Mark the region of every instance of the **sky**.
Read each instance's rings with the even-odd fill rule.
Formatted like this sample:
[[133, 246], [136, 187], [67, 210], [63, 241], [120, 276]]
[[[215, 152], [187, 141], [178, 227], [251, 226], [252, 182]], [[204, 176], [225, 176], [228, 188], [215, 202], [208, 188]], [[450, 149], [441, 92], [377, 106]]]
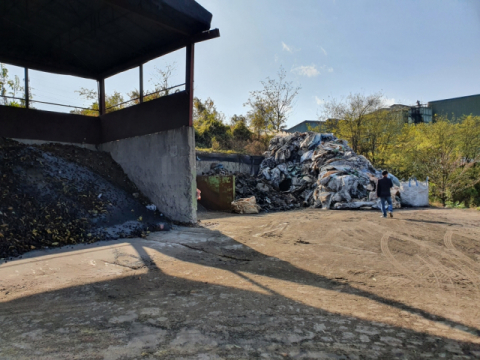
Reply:
[[[228, 121], [233, 114], [245, 114], [249, 109], [243, 105], [248, 101], [250, 91], [261, 90], [261, 80], [276, 77], [281, 66], [287, 71], [287, 80], [301, 88], [292, 110], [288, 115], [287, 128], [305, 120], [314, 120], [322, 115], [322, 104], [334, 98], [341, 99], [352, 93], [368, 94], [382, 92], [388, 104], [398, 103], [409, 104], [476, 94], [480, 94], [480, 0], [474, 0], [217, 0], [196, 0], [213, 14], [212, 28], [219, 28], [222, 37], [197, 44], [195, 56], [195, 96], [204, 100], [210, 97]], [[90, 80], [31, 71], [30, 76], [35, 99], [79, 106], [89, 104], [74, 92], [80, 88], [96, 89], [96, 83]], [[147, 80], [155, 77], [155, 67], [162, 68], [169, 64], [176, 68], [170, 84], [184, 83], [185, 51], [181, 50], [145, 64], [145, 88], [152, 88], [154, 83]], [[138, 87], [138, 69], [133, 69], [108, 79], [106, 83], [107, 94], [116, 90], [125, 94]], [[11, 67], [11, 73], [24, 77], [22, 69]], [[36, 108], [54, 109], [37, 103]]]

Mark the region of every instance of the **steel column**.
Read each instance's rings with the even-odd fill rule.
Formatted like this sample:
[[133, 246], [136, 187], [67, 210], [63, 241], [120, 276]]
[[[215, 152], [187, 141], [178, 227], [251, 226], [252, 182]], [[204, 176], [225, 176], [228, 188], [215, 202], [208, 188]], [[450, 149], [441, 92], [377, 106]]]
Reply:
[[105, 81], [104, 79], [100, 79], [99, 81], [98, 79], [98, 94], [99, 100], [98, 98], [99, 110], [99, 115], [104, 115], [106, 111], [105, 100]]
[[194, 43], [187, 45], [186, 50], [186, 79], [185, 83], [186, 91], [189, 96], [189, 126], [193, 126], [193, 110], [194, 88]]
[[139, 66], [139, 81], [140, 79], [139, 88], [139, 102], [142, 103], [143, 103], [144, 98], [143, 79], [143, 64]]
[[29, 106], [29, 95], [30, 97], [29, 90], [29, 79], [28, 68], [25, 68], [25, 102], [25, 106], [28, 110]]

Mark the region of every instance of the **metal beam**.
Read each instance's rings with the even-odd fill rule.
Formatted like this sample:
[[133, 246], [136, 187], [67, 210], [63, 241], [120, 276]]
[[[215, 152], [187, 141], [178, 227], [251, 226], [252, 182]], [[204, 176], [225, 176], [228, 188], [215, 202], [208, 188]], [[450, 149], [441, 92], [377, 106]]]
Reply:
[[186, 78], [185, 85], [186, 91], [189, 97], [189, 126], [193, 126], [193, 110], [194, 88], [194, 45], [193, 43], [186, 46]]
[[192, 43], [196, 43], [212, 39], [220, 37], [220, 32], [218, 28], [216, 29], [209, 30], [198, 34], [192, 37], [191, 41]]
[[105, 101], [105, 79], [101, 79], [99, 80], [98, 81], [98, 97], [99, 111], [99, 115], [104, 115], [106, 110]]
[[144, 92], [143, 85], [143, 64], [139, 66], [139, 81], [140, 79], [139, 88], [139, 99], [140, 103], [143, 103]]
[[155, 51], [150, 52], [147, 54], [139, 56], [137, 58], [126, 61], [118, 65], [114, 66], [102, 73], [98, 75], [98, 78], [107, 78], [121, 72], [131, 69], [151, 60], [175, 51], [187, 46], [192, 43], [200, 42], [220, 37], [219, 29], [215, 29], [200, 33], [190, 38], [185, 38], [185, 40], [177, 40], [173, 41], [170, 45], [162, 47]]
[[30, 97], [29, 90], [29, 82], [28, 69], [26, 66], [25, 71], [25, 106], [28, 110], [29, 108], [29, 95]]

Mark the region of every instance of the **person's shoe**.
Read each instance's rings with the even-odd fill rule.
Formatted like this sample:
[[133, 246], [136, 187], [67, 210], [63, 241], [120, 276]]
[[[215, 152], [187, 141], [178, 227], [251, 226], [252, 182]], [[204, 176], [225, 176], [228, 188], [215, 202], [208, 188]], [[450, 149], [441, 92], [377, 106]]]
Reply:
[[389, 212], [390, 219], [391, 218], [393, 218], [393, 212]]
[[383, 218], [387, 218], [387, 216], [386, 215], [382, 215], [379, 217]]

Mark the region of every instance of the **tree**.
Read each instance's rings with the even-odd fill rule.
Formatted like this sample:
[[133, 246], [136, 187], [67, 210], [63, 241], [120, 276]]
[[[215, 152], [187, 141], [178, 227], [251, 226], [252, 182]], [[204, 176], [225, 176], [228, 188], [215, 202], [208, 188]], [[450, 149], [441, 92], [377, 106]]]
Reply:
[[260, 100], [258, 100], [250, 104], [251, 110], [247, 114], [248, 121], [251, 127], [257, 135], [257, 139], [261, 137], [262, 133], [268, 133], [270, 128], [269, 124], [273, 123], [273, 119], [274, 115], [273, 108], [266, 103]]
[[252, 136], [252, 132], [250, 130], [247, 126], [245, 122], [241, 121], [232, 126], [232, 129], [231, 129], [234, 140], [241, 141], [247, 141], [251, 140]]
[[204, 102], [197, 98], [194, 98], [194, 105], [193, 118], [197, 147], [204, 148], [228, 148], [228, 144], [231, 137], [230, 127], [224, 124], [224, 116], [222, 113], [218, 112], [213, 101], [209, 98]]
[[247, 122], [247, 118], [246, 117], [242, 115], [237, 115], [235, 114], [231, 117], [230, 122], [232, 126], [234, 126], [238, 124], [239, 122], [243, 122], [246, 126]]
[[[153, 83], [155, 89], [145, 91], [146, 95], [143, 100], [145, 102], [165, 96], [169, 95], [172, 91], [170, 81], [172, 75], [176, 69], [176, 64], [174, 63], [172, 64], [167, 64], [164, 69], [162, 69], [155, 67], [156, 72], [153, 77], [148, 81]], [[139, 104], [140, 92], [137, 88], [127, 94], [134, 103], [135, 104]], [[178, 93], [178, 90], [174, 91]]]
[[[257, 125], [264, 123], [265, 129], [267, 131], [277, 132], [283, 129], [288, 118], [288, 114], [292, 109], [295, 98], [301, 88], [293, 86], [293, 82], [287, 82], [286, 77], [287, 73], [282, 66], [278, 73], [278, 79], [272, 79], [267, 77], [266, 81], [261, 81], [263, 89], [250, 92], [250, 98], [245, 105], [251, 106], [250, 113], [253, 119], [259, 122]], [[260, 115], [267, 115], [269, 116], [263, 117]]]
[[[21, 84], [20, 79], [17, 75], [12, 79], [9, 78], [8, 70], [4, 64], [0, 62], [0, 98], [2, 105], [8, 106], [19, 107], [24, 107], [26, 106], [24, 98], [25, 96], [25, 89]], [[18, 99], [12, 99], [8, 97], [13, 97]], [[32, 96], [31, 91], [30, 93], [30, 99]]]
[[362, 141], [365, 139], [368, 127], [366, 123], [368, 119], [372, 120], [372, 114], [382, 109], [385, 105], [383, 94], [377, 93], [368, 96], [359, 93], [355, 94], [350, 94], [345, 100], [339, 100], [333, 99], [323, 104], [324, 118], [338, 119], [337, 129], [332, 129], [337, 136], [347, 140], [352, 148], [356, 152], [360, 152]]
[[480, 160], [478, 153], [474, 158], [467, 159], [462, 151], [463, 145], [461, 134], [462, 130], [462, 124], [455, 124], [444, 118], [439, 118], [434, 124], [405, 125], [401, 135], [398, 140], [397, 153], [394, 158], [401, 174], [407, 177], [413, 175], [421, 179], [430, 178], [430, 188], [432, 196], [440, 200], [444, 206], [450, 201], [463, 196], [466, 190], [470, 191], [480, 182], [477, 165]]
[[467, 162], [478, 157], [480, 154], [480, 116], [474, 116], [470, 115], [462, 118], [458, 126], [458, 138], [461, 154], [465, 158]]
[[[82, 88], [74, 92], [78, 93], [82, 97], [87, 100], [94, 100], [92, 104], [89, 107], [89, 109], [76, 109], [71, 111], [70, 113], [88, 116], [99, 116], [98, 92], [94, 90]], [[123, 105], [124, 100], [123, 96], [119, 92], [115, 91], [112, 95], [106, 95], [105, 100], [105, 112], [108, 113], [122, 109], [126, 107], [124, 103]]]
[[365, 119], [363, 132], [363, 136], [360, 140], [359, 149], [360, 154], [366, 156], [376, 167], [384, 167], [396, 142], [395, 140], [402, 131], [404, 124], [403, 119], [395, 112], [388, 109], [381, 109], [366, 116]]

